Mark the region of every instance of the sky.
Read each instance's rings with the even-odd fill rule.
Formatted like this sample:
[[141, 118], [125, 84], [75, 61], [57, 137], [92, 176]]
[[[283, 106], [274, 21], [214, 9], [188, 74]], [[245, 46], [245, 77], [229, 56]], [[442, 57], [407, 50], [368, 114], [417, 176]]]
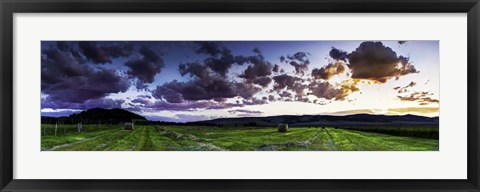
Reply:
[[432, 117], [439, 115], [439, 41], [433, 41], [198, 41], [41, 41], [41, 116], [65, 116], [92, 108], [122, 108], [141, 115], [150, 120], [181, 122], [187, 122], [229, 117], [271, 116], [276, 115], [345, 115], [363, 113], [369, 114], [400, 115], [411, 114]]

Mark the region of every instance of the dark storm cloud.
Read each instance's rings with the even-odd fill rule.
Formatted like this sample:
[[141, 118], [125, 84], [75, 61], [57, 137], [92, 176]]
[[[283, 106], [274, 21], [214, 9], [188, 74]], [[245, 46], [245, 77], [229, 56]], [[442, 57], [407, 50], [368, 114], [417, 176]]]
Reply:
[[183, 96], [177, 90], [182, 89], [178, 86], [181, 86], [175, 82], [172, 82], [168, 84], [165, 84], [165, 86], [157, 86], [157, 88], [153, 91], [152, 95], [156, 98], [159, 99], [163, 99], [171, 103], [180, 103], [184, 102]]
[[123, 44], [118, 44], [110, 46], [100, 46], [100, 50], [101, 49], [108, 53], [110, 57], [114, 58], [121, 57], [127, 57], [131, 55], [134, 49], [132, 44], [130, 43], [121, 43]]
[[309, 102], [309, 101], [308, 97], [303, 96], [301, 97], [297, 97], [296, 96], [295, 101], [305, 102]]
[[309, 61], [307, 57], [308, 53], [304, 52], [298, 52], [296, 53], [292, 56], [288, 55], [290, 56], [287, 56], [288, 59], [293, 60], [297, 60], [297, 61], [309, 63]]
[[275, 97], [276, 96], [270, 95], [268, 96], [268, 100], [272, 102], [276, 100]]
[[213, 56], [217, 56], [222, 52], [223, 48], [220, 42], [210, 41], [203, 41], [199, 42], [195, 42], [195, 44], [199, 47], [196, 51], [196, 53], [208, 54], [209, 55]]
[[273, 78], [274, 81], [273, 90], [279, 92], [283, 90], [288, 90], [293, 91], [296, 95], [298, 97], [303, 97], [305, 93], [304, 92], [307, 86], [303, 84], [304, 80], [298, 77], [292, 76], [285, 74], [281, 75], [275, 76]]
[[329, 51], [329, 56], [334, 59], [338, 61], [342, 61], [346, 62], [348, 58], [349, 54], [346, 52], [338, 49], [334, 47], [333, 46], [330, 52]]
[[316, 68], [312, 70], [312, 75], [314, 78], [315, 79], [322, 79], [327, 80], [331, 78], [333, 76], [344, 72], [345, 70], [345, 66], [340, 62], [336, 62], [338, 63], [333, 63], [329, 64], [326, 66], [319, 69]]
[[[77, 44], [83, 54], [86, 58], [94, 63], [99, 64], [112, 63], [112, 58], [123, 57], [127, 57], [131, 54], [133, 50], [133, 46], [128, 43], [117, 44], [113, 45], [106, 45], [98, 46], [96, 42], [85, 41], [81, 41]], [[67, 43], [63, 42], [59, 42], [58, 46], [61, 50], [66, 48]]]
[[351, 77], [355, 79], [362, 79], [371, 80], [383, 83], [392, 78], [398, 78], [401, 76], [409, 74], [418, 72], [412, 64], [410, 63], [408, 58], [402, 56], [398, 56], [391, 48], [385, 46], [380, 42], [362, 42], [358, 48], [349, 55], [349, 68], [351, 69], [352, 75]]
[[57, 44], [57, 46], [60, 51], [64, 51], [65, 52], [69, 50], [70, 48], [68, 44], [66, 43], [68, 42], [62, 41], [58, 41]]
[[199, 47], [196, 51], [196, 53], [205, 54], [211, 56], [207, 58], [202, 62], [214, 72], [220, 75], [225, 77], [232, 66], [236, 63], [241, 65], [247, 61], [247, 58], [240, 56], [234, 56], [231, 51], [231, 50], [224, 46], [219, 42], [195, 42], [198, 47]]
[[292, 89], [296, 86], [294, 85], [302, 82], [302, 79], [298, 77], [292, 76], [286, 74], [282, 74], [282, 75], [275, 76], [271, 79], [273, 79], [275, 84], [273, 85], [274, 90], [282, 90], [286, 88], [288, 89]]
[[277, 73], [278, 71], [279, 73], [279, 65], [277, 64], [275, 64], [272, 69], [272, 71]]
[[293, 94], [287, 91], [281, 91], [283, 92], [279, 93], [279, 96], [284, 99], [285, 98], [292, 98], [293, 95], [291, 95]]
[[433, 95], [434, 94], [427, 92], [415, 92], [405, 96], [396, 96], [402, 101], [415, 101], [421, 104], [421, 105], [425, 105], [429, 103], [439, 103], [439, 101], [438, 99], [434, 99], [429, 96]]
[[70, 102], [77, 103], [82, 103], [88, 100], [101, 98], [113, 93], [125, 92], [130, 85], [128, 81], [118, 75], [115, 71], [101, 68], [97, 69], [93, 69], [87, 65], [80, 64], [73, 56], [64, 52], [61, 52], [55, 49], [48, 49], [43, 52], [41, 67], [42, 72], [41, 83], [42, 93], [47, 94], [52, 101]]
[[323, 98], [329, 100], [335, 99], [336, 100], [344, 100], [347, 95], [341, 88], [336, 88], [328, 82], [313, 82], [308, 85], [308, 86], [311, 92], [310, 94], [311, 94], [319, 98]]
[[197, 62], [192, 62], [194, 63], [180, 64], [179, 67], [179, 71], [182, 76], [185, 76], [186, 74], [190, 74], [190, 77], [196, 77], [202, 79], [209, 78], [210, 74], [210, 71], [208, 67], [202, 64]]
[[102, 63], [100, 64], [107, 63], [111, 63], [111, 59], [107, 53], [103, 50], [99, 48], [95, 42], [82, 41], [80, 42], [79, 43], [79, 47], [85, 57], [92, 61], [94, 63]]
[[173, 102], [187, 100], [191, 101], [206, 100], [229, 98], [237, 97], [238, 96], [249, 99], [256, 93], [261, 90], [260, 88], [247, 84], [229, 81], [226, 79], [213, 76], [208, 79], [197, 79], [186, 82], [182, 82], [174, 81], [167, 83], [157, 87], [152, 93], [153, 96], [158, 99], [164, 99], [170, 102]]
[[265, 87], [269, 85], [272, 81], [273, 80], [269, 77], [259, 77], [261, 78], [257, 78], [254, 80], [253, 81], [254, 84], [257, 84], [263, 87]]
[[161, 56], [155, 53], [150, 47], [142, 46], [139, 51], [142, 57], [141, 58], [127, 61], [125, 64], [129, 69], [127, 72], [130, 78], [137, 78], [137, 83], [136, 88], [140, 89], [144, 88], [146, 83], [151, 83], [155, 80], [155, 76], [159, 73], [164, 66], [164, 62]]
[[56, 43], [56, 47], [57, 47], [59, 51], [63, 52], [66, 54], [70, 54], [80, 63], [84, 63], [85, 61], [85, 59], [83, 55], [82, 57], [80, 50], [79, 52], [77, 48], [75, 45], [79, 44], [76, 42], [58, 41]]
[[[259, 49], [252, 50], [257, 55], [249, 56], [244, 56], [240, 55], [234, 56], [227, 48], [223, 47], [219, 43], [203, 42], [198, 42], [199, 48], [196, 53], [207, 54], [211, 56], [202, 62], [194, 62], [179, 65], [179, 71], [182, 76], [188, 75], [193, 79], [183, 82], [174, 80], [159, 86], [152, 91], [152, 95], [157, 99], [163, 100], [170, 103], [178, 103], [198, 101], [209, 101], [213, 100], [217, 103], [223, 103], [229, 98], [239, 97], [245, 99], [250, 100], [254, 94], [258, 93], [261, 89], [257, 85], [264, 87], [268, 86], [272, 81], [269, 75], [271, 75], [273, 66], [265, 60]], [[238, 76], [246, 81], [238, 82], [229, 79], [227, 76], [228, 69], [235, 63], [240, 64], [249, 64], [245, 71]], [[215, 69], [216, 64], [220, 64], [226, 66], [225, 70], [221, 70]], [[207, 106], [210, 108], [214, 107], [221, 108], [233, 106], [223, 105], [215, 105]]]
[[280, 62], [284, 62], [289, 64], [295, 68], [295, 73], [298, 74], [304, 75], [307, 70], [308, 70], [308, 66], [310, 63], [309, 59], [308, 58], [309, 53], [303, 52], [298, 52], [292, 55], [288, 55], [286, 58], [282, 56], [280, 60], [282, 61]]
[[244, 78], [248, 83], [252, 83], [260, 85], [265, 88], [271, 81], [271, 80], [268, 76], [272, 74], [273, 66], [271, 63], [265, 60], [259, 49], [255, 49], [252, 51], [258, 55], [246, 57], [246, 62], [250, 64], [245, 70], [239, 77]]

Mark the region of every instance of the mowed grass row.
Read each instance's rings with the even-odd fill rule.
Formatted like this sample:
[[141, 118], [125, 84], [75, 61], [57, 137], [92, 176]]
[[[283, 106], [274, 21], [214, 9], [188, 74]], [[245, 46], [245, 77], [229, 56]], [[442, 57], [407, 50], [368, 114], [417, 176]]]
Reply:
[[104, 130], [118, 129], [123, 128], [123, 127], [119, 125], [91, 124], [84, 124], [80, 126], [83, 128], [79, 132], [78, 125], [76, 124], [57, 124], [59, 125], [51, 124], [42, 124], [41, 127], [41, 132], [42, 136], [51, 136], [55, 135], [55, 129], [57, 129], [56, 134], [59, 135], [63, 135], [84, 132], [94, 132]]
[[438, 139], [429, 139], [410, 137], [404, 137], [352, 130], [327, 128], [293, 128], [287, 133], [280, 133], [274, 128], [264, 128], [243, 130], [239, 129], [197, 129], [193, 127], [175, 126], [154, 126], [136, 126], [134, 131], [124, 130], [120, 128], [52, 136], [42, 136], [42, 150], [83, 151], [192, 151], [215, 150], [244, 151], [274, 150], [289, 151], [438, 151]]
[[[262, 150], [265, 146], [272, 145], [280, 146], [280, 150], [315, 151], [438, 151], [439, 145], [438, 139], [430, 139], [411, 137], [403, 137], [377, 133], [365, 132], [353, 130], [328, 128], [324, 129], [318, 128], [292, 128], [289, 133], [279, 133], [276, 128], [257, 129], [249, 130], [230, 130], [226, 131], [216, 130], [211, 130], [207, 131], [180, 127], [171, 127], [170, 129], [180, 133], [188, 133], [204, 139], [208, 143], [230, 150], [241, 151], [245, 151]], [[313, 138], [319, 132], [319, 136], [312, 141], [309, 145], [299, 145], [303, 142]]]

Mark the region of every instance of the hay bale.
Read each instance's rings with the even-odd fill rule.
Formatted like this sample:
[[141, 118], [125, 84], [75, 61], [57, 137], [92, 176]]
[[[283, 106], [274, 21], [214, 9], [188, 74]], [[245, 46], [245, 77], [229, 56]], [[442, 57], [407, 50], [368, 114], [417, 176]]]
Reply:
[[133, 130], [134, 128], [134, 124], [131, 122], [128, 122], [124, 123], [124, 129], [127, 130]]
[[288, 132], [288, 124], [279, 124], [278, 129], [279, 132]]

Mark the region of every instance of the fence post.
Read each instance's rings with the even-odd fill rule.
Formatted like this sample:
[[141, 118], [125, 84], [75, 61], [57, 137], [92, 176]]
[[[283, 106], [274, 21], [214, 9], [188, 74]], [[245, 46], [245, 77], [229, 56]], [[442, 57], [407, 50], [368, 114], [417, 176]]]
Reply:
[[55, 137], [57, 134], [58, 122], [56, 122], [55, 129]]

